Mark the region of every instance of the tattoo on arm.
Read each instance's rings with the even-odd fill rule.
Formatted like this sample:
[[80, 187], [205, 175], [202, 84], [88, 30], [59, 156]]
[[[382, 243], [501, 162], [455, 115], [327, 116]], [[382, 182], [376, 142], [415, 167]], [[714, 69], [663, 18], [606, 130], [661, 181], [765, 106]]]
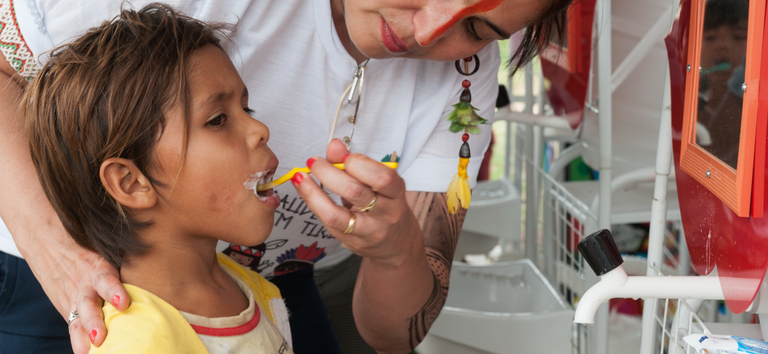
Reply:
[[448, 214], [446, 193], [422, 192], [417, 192], [409, 202], [422, 229], [427, 259], [432, 270], [433, 276], [433, 290], [425, 304], [410, 320], [409, 327], [410, 345], [413, 349], [424, 337], [445, 303], [449, 286], [451, 264], [463, 222], [466, 214], [466, 210], [459, 208], [456, 214]]

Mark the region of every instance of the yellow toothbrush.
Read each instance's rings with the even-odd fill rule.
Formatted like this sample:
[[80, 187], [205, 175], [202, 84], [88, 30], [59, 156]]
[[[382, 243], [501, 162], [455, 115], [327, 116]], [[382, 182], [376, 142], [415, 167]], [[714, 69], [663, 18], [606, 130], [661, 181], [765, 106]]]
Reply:
[[[290, 180], [295, 174], [300, 172], [311, 173], [309, 167], [295, 167], [289, 171], [289, 172], [277, 179], [265, 184], [261, 184], [257, 186], [257, 191], [262, 191], [273, 188], [286, 182]], [[397, 168], [398, 163], [394, 162], [382, 162], [382, 164], [393, 169]], [[344, 170], [344, 163], [337, 163], [332, 165], [338, 168]]]

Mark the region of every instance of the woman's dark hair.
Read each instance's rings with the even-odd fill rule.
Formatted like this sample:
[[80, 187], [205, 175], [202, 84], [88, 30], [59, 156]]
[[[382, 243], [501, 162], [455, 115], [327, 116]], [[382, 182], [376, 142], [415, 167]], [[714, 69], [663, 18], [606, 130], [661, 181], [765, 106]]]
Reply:
[[513, 68], [512, 75], [521, 67], [529, 62], [552, 42], [556, 42], [564, 40], [566, 34], [568, 15], [567, 10], [573, 0], [550, 0], [548, 4], [544, 7], [539, 16], [537, 21], [526, 27], [521, 43], [507, 64]]
[[97, 252], [115, 267], [121, 267], [125, 256], [141, 253], [148, 247], [135, 238], [133, 232], [149, 224], [132, 219], [128, 211], [111, 197], [100, 181], [100, 168], [103, 161], [115, 157], [131, 160], [155, 186], [161, 185], [147, 173], [153, 165], [153, 149], [162, 133], [165, 122], [164, 112], [174, 104], [180, 104], [188, 121], [190, 111], [186, 74], [187, 66], [196, 51], [210, 44], [222, 49], [225, 25], [207, 24], [180, 14], [167, 5], [154, 3], [137, 10], [123, 9], [117, 17], [89, 30], [76, 40], [53, 50], [49, 60], [27, 88], [21, 105], [32, 158], [44, 191], [67, 231], [77, 244]]

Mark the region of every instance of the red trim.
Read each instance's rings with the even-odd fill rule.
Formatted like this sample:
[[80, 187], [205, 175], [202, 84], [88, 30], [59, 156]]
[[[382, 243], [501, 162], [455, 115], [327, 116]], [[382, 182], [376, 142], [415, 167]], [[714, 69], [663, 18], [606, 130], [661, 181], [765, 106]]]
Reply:
[[258, 326], [260, 319], [260, 310], [257, 302], [255, 304], [255, 311], [251, 320], [244, 324], [236, 327], [220, 328], [214, 328], [190, 324], [197, 334], [221, 337], [241, 335], [248, 333]]
[[17, 30], [19, 37], [24, 45], [31, 55], [33, 55], [33, 53], [27, 44], [22, 34], [16, 18], [14, 3], [14, 0], [9, 0], [10, 5], [11, 9], [12, 18], [14, 23], [13, 23]]

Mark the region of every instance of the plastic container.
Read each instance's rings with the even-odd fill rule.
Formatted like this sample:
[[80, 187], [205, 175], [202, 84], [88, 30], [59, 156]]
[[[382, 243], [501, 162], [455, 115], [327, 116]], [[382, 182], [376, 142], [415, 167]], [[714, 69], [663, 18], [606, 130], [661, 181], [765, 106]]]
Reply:
[[486, 266], [476, 266], [454, 263], [451, 275], [451, 285], [445, 306], [421, 345], [416, 348], [416, 352], [421, 354], [518, 353], [535, 354], [570, 353], [573, 310], [563, 302], [551, 286], [529, 259]]

